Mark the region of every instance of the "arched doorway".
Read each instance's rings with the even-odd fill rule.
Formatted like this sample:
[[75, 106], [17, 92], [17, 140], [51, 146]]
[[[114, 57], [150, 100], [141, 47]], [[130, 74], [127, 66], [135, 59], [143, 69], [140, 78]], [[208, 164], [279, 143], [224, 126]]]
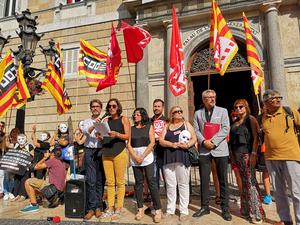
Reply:
[[196, 49], [190, 58], [188, 66], [189, 78], [189, 103], [191, 104], [189, 108], [189, 117], [193, 118], [194, 111], [199, 109], [202, 103], [202, 98], [201, 96], [202, 92], [208, 88], [208, 74], [210, 74], [210, 89], [216, 90], [217, 96], [217, 105], [226, 108], [230, 112], [231, 111], [235, 100], [241, 98], [245, 98], [249, 103], [252, 114], [256, 116], [258, 113], [258, 107], [257, 98], [254, 94], [250, 68], [247, 62], [245, 44], [237, 41], [239, 48], [238, 52], [231, 62], [224, 76], [221, 76], [216, 73], [213, 61], [213, 53], [209, 51], [209, 42], [201, 46]]

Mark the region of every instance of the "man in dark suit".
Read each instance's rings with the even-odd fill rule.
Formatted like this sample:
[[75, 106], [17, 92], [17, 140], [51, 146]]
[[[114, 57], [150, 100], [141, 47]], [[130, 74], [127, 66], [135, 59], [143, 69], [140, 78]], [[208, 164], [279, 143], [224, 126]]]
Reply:
[[[214, 159], [216, 163], [217, 172], [220, 188], [221, 206], [223, 219], [227, 221], [231, 221], [232, 217], [229, 211], [229, 204], [228, 183], [227, 179], [228, 161], [229, 152], [226, 137], [228, 135], [230, 128], [228, 113], [226, 109], [216, 106], [216, 94], [214, 90], [205, 90], [202, 94], [202, 98], [204, 105], [201, 109], [195, 112], [194, 121], [194, 126], [196, 133], [200, 155], [199, 162], [199, 166], [201, 186], [201, 208], [193, 214], [193, 217], [200, 217], [210, 213], [209, 204], [209, 185], [212, 159]], [[212, 123], [213, 126], [220, 126], [219, 130], [214, 133], [210, 139], [204, 137], [204, 131], [205, 123]]]

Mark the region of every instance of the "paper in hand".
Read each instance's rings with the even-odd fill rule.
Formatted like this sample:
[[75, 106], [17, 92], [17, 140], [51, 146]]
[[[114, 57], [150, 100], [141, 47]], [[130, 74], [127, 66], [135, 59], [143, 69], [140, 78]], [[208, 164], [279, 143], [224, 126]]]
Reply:
[[111, 131], [109, 126], [107, 122], [102, 122], [98, 123], [94, 122], [95, 131], [100, 133], [103, 136], [101, 137], [105, 137], [109, 136], [109, 132]]

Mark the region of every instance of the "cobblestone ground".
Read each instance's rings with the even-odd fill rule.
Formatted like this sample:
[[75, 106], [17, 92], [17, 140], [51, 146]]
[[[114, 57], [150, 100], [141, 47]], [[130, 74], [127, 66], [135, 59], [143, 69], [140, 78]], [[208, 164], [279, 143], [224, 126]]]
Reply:
[[[211, 225], [230, 224], [242, 225], [243, 224], [249, 224], [248, 221], [240, 217], [239, 210], [239, 203], [235, 200], [239, 198], [238, 197], [235, 189], [231, 188], [230, 203], [230, 208], [233, 218], [232, 222], [227, 222], [222, 219], [221, 214], [220, 208], [214, 203], [213, 196], [214, 193], [212, 191], [212, 198], [210, 206], [211, 208], [211, 214], [196, 219], [191, 217], [194, 212], [199, 209], [200, 200], [198, 191], [200, 187], [193, 187], [193, 191], [191, 197], [191, 201], [189, 207], [190, 211], [189, 220], [181, 224], [207, 224]], [[18, 211], [29, 202], [28, 201], [20, 202], [11, 202], [0, 200], [0, 212], [1, 218], [16, 219], [27, 219], [38, 220], [43, 217], [52, 216], [60, 216], [62, 220], [69, 221], [82, 221], [82, 219], [72, 219], [64, 217], [64, 206], [62, 205], [54, 209], [48, 209], [40, 207], [40, 210], [37, 212], [29, 214], [22, 214]], [[145, 216], [143, 220], [139, 222], [135, 221], [134, 216], [136, 211], [135, 200], [131, 197], [127, 197], [125, 200], [125, 204], [124, 211], [119, 221], [120, 224], [154, 224], [152, 220], [151, 214]], [[266, 212], [267, 218], [264, 224], [271, 224], [278, 220], [278, 215], [277, 217], [275, 202], [270, 205], [263, 205]], [[182, 223], [178, 219], [180, 214], [176, 213], [176, 215], [171, 218], [166, 219], [162, 220], [161, 224], [171, 224], [173, 225]], [[166, 197], [162, 188], [161, 195], [163, 210], [166, 206]], [[90, 222], [97, 222], [97, 219], [93, 218]]]

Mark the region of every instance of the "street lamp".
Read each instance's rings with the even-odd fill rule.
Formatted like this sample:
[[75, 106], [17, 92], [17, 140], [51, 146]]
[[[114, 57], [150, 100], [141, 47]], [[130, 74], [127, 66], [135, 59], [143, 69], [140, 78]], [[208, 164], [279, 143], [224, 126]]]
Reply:
[[1, 31], [1, 27], [0, 29], [0, 59], [1, 57], [2, 51], [5, 45], [6, 44], [10, 41], [7, 40], [9, 40], [11, 36], [9, 34], [6, 39], [5, 37], [4, 37]]
[[[31, 93], [31, 98], [27, 101], [34, 100], [34, 95], [42, 91], [41, 82], [36, 79], [41, 75], [45, 75], [49, 61], [54, 55], [56, 52], [55, 46], [55, 42], [51, 39], [49, 42], [49, 47], [44, 48], [40, 45], [41, 51], [45, 57], [46, 64], [46, 68], [43, 69], [31, 67], [35, 53], [36, 48], [37, 44], [43, 36], [45, 34], [38, 34], [36, 33], [38, 22], [37, 24], [36, 20], [39, 16], [32, 17], [30, 10], [28, 8], [20, 14], [16, 13], [15, 17], [19, 25], [18, 29], [15, 31], [21, 40], [21, 45], [18, 46], [18, 50], [12, 51], [15, 59], [16, 65], [16, 70], [19, 63], [22, 62], [23, 68], [24, 77]], [[23, 107], [17, 110], [16, 119], [16, 127], [19, 128], [21, 132], [24, 132], [25, 116], [25, 104]], [[10, 37], [4, 38], [2, 34], [0, 28], [0, 55], [4, 47]]]

